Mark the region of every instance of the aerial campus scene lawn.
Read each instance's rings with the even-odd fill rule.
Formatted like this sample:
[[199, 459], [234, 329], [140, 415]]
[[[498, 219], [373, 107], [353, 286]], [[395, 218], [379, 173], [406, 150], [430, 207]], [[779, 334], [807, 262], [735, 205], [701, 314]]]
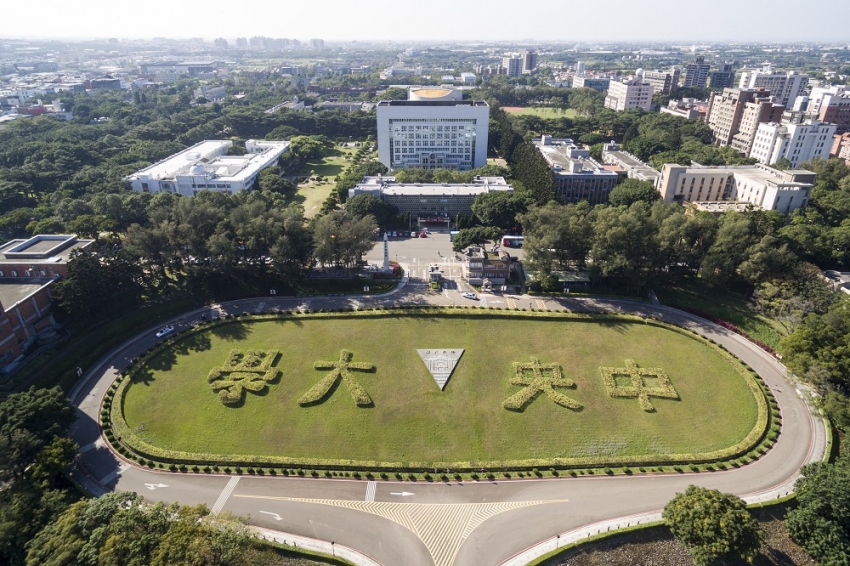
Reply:
[[[738, 366], [713, 345], [681, 332], [624, 318], [593, 319], [407, 315], [385, 313], [378, 316], [294, 317], [222, 324], [179, 337], [132, 373], [123, 395], [123, 418], [138, 438], [157, 448], [191, 453], [252, 455], [308, 459], [406, 464], [467, 463], [469, 468], [489, 463], [563, 459], [626, 461], [634, 458], [706, 453], [725, 449], [746, 439], [757, 425], [760, 403]], [[416, 350], [421, 349], [464, 350], [444, 390], [439, 387]], [[257, 350], [268, 353], [253, 360], [259, 375], [245, 390], [227, 388], [229, 362], [244, 364]], [[639, 380], [657, 393], [641, 400], [630, 390], [629, 365], [648, 372]], [[351, 353], [350, 379], [331, 376], [345, 349]], [[620, 392], [616, 398], [607, 390], [605, 375]], [[545, 382], [538, 395], [515, 396], [523, 390], [532, 393]], [[354, 401], [364, 390], [368, 398]], [[536, 371], [532, 358], [540, 359]]]
[[502, 108], [505, 112], [518, 115], [533, 115], [538, 117], [547, 119], [556, 118], [573, 118], [578, 115], [576, 109], [567, 108], [563, 109], [559, 108], [535, 106], [527, 107], [515, 107], [510, 106]]

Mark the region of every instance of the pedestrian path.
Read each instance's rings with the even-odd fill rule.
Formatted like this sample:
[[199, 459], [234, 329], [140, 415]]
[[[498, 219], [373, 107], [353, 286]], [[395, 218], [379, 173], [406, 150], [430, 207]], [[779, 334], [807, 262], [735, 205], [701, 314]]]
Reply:
[[629, 516], [596, 523], [561, 533], [537, 544], [503, 562], [498, 566], [523, 566], [544, 555], [554, 551], [564, 546], [584, 540], [592, 536], [616, 530], [622, 528], [661, 521], [662, 519], [661, 513], [649, 513]]
[[211, 514], [216, 515], [222, 511], [228, 499], [236, 487], [239, 481], [241, 476], [231, 477], [211, 510]]
[[358, 566], [381, 566], [378, 562], [365, 554], [349, 547], [335, 542], [329, 542], [269, 529], [257, 527], [250, 527], [264, 539], [272, 541], [299, 549], [322, 553], [333, 556], [342, 558]]

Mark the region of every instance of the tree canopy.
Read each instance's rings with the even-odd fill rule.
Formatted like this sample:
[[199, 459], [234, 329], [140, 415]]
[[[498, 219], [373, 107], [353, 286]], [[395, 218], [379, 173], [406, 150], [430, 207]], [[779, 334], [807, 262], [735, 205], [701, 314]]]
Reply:
[[720, 559], [729, 558], [740, 558], [750, 564], [758, 554], [762, 538], [761, 528], [755, 518], [749, 513], [743, 500], [733, 495], [691, 485], [684, 493], [680, 493], [664, 507], [663, 517], [675, 537], [687, 547], [696, 566], [710, 566]]
[[795, 485], [798, 507], [788, 512], [786, 523], [790, 537], [821, 564], [838, 565], [850, 564], [850, 457], [845, 455], [837, 460], [834, 464], [820, 463], [811, 464], [803, 468], [801, 477]]

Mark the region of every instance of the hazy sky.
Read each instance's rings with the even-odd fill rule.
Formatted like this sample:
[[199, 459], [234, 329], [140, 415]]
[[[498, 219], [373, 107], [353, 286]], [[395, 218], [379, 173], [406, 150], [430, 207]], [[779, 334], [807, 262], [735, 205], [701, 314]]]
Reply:
[[261, 35], [271, 37], [376, 40], [514, 40], [525, 39], [579, 41], [627, 40], [691, 42], [710, 41], [850, 41], [850, 17], [841, 14], [840, 1], [808, 0], [802, 4], [795, 0], [711, 0], [700, 2], [661, 0], [558, 0], [536, 1], [502, 0], [475, 1], [465, 0], [278, 0], [255, 2], [235, 0], [205, 0], [190, 2], [183, 0], [86, 0], [78, 3], [65, 0], [41, 0], [31, 5], [19, 2], [5, 10], [0, 27], [1, 37], [55, 37], [60, 38], [123, 37], [202, 37], [207, 38]]

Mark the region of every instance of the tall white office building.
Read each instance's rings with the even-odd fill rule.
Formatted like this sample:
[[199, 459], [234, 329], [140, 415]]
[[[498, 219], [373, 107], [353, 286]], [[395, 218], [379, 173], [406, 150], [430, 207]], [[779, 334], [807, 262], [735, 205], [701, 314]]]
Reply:
[[377, 106], [378, 151], [379, 161], [391, 170], [410, 168], [469, 170], [485, 166], [488, 142], [489, 106], [485, 101], [437, 100], [380, 101]]
[[644, 80], [643, 69], [637, 69], [635, 76], [631, 79], [623, 82], [615, 81], [611, 81], [608, 88], [608, 94], [605, 99], [604, 106], [619, 112], [620, 111], [639, 108], [645, 111], [650, 111], [652, 107], [652, 98], [654, 90], [652, 84]]
[[801, 123], [765, 123], [759, 124], [749, 156], [764, 164], [771, 165], [784, 158], [789, 160], [794, 168], [798, 168], [801, 164], [816, 158], [829, 158], [832, 142], [837, 126], [833, 124], [822, 123], [818, 120], [807, 120]]
[[794, 71], [785, 72], [773, 70], [771, 65], [767, 63], [759, 70], [747, 71], [742, 74], [739, 85], [740, 89], [760, 89], [769, 90], [773, 96], [777, 97], [780, 103], [787, 108], [793, 107], [796, 98], [803, 94], [804, 90], [808, 83], [808, 76]]

